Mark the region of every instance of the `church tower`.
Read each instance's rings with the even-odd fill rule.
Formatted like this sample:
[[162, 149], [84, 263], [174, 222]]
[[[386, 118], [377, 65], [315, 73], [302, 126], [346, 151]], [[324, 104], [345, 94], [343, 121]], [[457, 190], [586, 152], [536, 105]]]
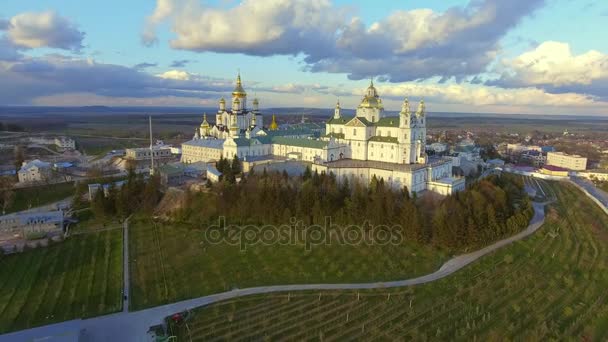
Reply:
[[399, 115], [399, 136], [398, 138], [401, 157], [400, 159], [402, 163], [407, 164], [421, 163], [422, 164], [426, 163], [426, 156], [425, 152], [426, 138], [425, 113], [425, 106], [424, 101], [421, 101], [415, 114], [411, 114], [410, 105], [407, 98], [403, 102], [401, 111]]
[[415, 142], [416, 146], [416, 163], [426, 163], [426, 154], [425, 150], [426, 142], [426, 121], [425, 123], [426, 110], [424, 100], [421, 100], [418, 107], [416, 114], [416, 128], [415, 132], [416, 138]]
[[383, 116], [384, 112], [384, 108], [381, 100], [375, 87], [372, 79], [364, 97], [359, 105], [356, 110], [356, 116], [362, 118], [366, 119], [368, 121], [373, 123], [379, 121]]
[[269, 130], [274, 131], [278, 130], [278, 125], [276, 121], [276, 117], [273, 113], [272, 120], [272, 121], [270, 125], [269, 126]]
[[333, 118], [336, 119], [340, 119], [341, 117], [341, 108], [340, 103], [341, 102], [337, 101]]
[[[232, 93], [233, 101], [232, 99], [233, 105], [233, 113], [236, 109], [236, 111], [245, 111], [246, 109], [247, 94], [244, 89], [242, 85], [241, 77], [239, 72], [237, 76], [236, 83], [236, 85]], [[237, 107], [235, 109], [234, 104], [237, 103]]]
[[203, 121], [200, 127], [200, 135], [205, 137], [209, 136], [210, 130], [210, 126], [207, 120], [207, 114], [205, 113], [204, 112]]
[[230, 115], [231, 124], [230, 127], [230, 136], [234, 138], [238, 138], [240, 135], [240, 130], [238, 126], [237, 119], [237, 114], [234, 114], [234, 113]]

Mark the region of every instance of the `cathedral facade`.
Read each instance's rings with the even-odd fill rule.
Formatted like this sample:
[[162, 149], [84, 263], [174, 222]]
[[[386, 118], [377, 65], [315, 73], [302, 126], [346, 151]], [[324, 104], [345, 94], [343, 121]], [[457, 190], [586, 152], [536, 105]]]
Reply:
[[370, 182], [373, 178], [382, 179], [395, 188], [407, 187], [412, 194], [427, 190], [446, 195], [465, 189], [464, 179], [452, 177], [452, 159], [429, 158], [425, 152], [426, 130], [426, 111], [424, 101], [420, 102], [416, 111], [411, 111], [409, 101], [405, 99], [398, 117], [386, 115], [382, 101], [372, 81], [354, 115], [350, 117], [343, 115], [341, 107], [337, 102], [333, 115], [326, 123], [325, 134], [317, 138], [312, 131], [297, 129], [279, 129], [274, 118], [268, 128], [263, 126], [263, 116], [259, 110], [259, 101], [254, 98], [252, 111], [247, 109], [247, 96], [239, 74], [232, 96], [231, 109], [227, 110], [225, 99], [220, 100], [215, 124], [211, 125], [204, 116], [202, 124], [197, 128], [193, 139], [182, 145], [182, 161], [187, 163], [201, 161], [208, 162], [217, 161], [220, 157], [229, 158], [236, 156], [245, 161], [293, 159], [310, 163], [313, 171], [333, 173], [341, 180], [346, 179], [353, 181]]

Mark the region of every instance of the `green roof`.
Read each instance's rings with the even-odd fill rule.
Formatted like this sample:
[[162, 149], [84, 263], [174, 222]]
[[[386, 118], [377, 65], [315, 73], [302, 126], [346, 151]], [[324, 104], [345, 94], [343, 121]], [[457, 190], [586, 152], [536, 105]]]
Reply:
[[332, 117], [332, 118], [327, 121], [327, 124], [337, 124], [341, 125], [345, 124], [354, 118], [352, 117], [341, 117], [337, 119], [336, 119]]
[[[391, 127], [399, 127], [399, 117], [395, 116], [386, 117], [382, 118], [376, 122], [372, 123], [363, 117], [356, 117], [360, 121], [367, 126]], [[339, 124], [343, 125], [350, 121], [354, 119], [355, 117], [342, 117], [338, 119], [331, 118], [327, 122], [327, 124]]]
[[262, 136], [257, 136], [255, 137], [250, 139], [242, 137], [243, 138], [238, 138], [234, 139], [235, 143], [239, 146], [251, 146], [255, 145], [255, 141], [257, 140], [260, 144], [269, 144], [271, 143], [271, 139], [270, 137]]
[[383, 127], [399, 127], [399, 117], [393, 116], [389, 117], [386, 117], [382, 118], [373, 124], [376, 126]]
[[184, 168], [182, 164], [182, 166], [173, 165], [165, 164], [167, 165], [163, 165], [158, 168], [160, 173], [167, 174], [179, 174], [184, 172]]
[[272, 143], [276, 144], [292, 146], [300, 147], [315, 148], [320, 149], [325, 148], [328, 144], [328, 142], [324, 141], [308, 139], [298, 138], [276, 137], [272, 137]]
[[383, 142], [394, 143], [398, 143], [398, 139], [395, 137], [376, 136], [374, 136], [370, 138], [369, 141], [376, 142]]

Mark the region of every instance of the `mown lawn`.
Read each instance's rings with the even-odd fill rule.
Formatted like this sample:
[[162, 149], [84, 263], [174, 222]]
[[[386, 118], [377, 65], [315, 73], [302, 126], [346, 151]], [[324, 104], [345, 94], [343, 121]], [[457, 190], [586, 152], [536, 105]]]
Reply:
[[202, 230], [183, 226], [173, 226], [132, 221], [129, 232], [131, 272], [131, 309], [139, 309], [239, 288], [266, 285], [306, 283], [329, 283], [362, 282], [401, 279], [428, 273], [437, 269], [447, 258], [445, 254], [433, 249], [416, 245], [375, 245], [371, 244], [349, 245], [332, 244], [315, 246], [308, 252], [303, 245], [254, 245], [241, 252], [238, 246], [226, 244], [211, 245], [202, 242]]
[[80, 235], [69, 238], [65, 241], [53, 244], [47, 248], [39, 248], [22, 253], [0, 257], [0, 333], [78, 318], [89, 317], [119, 311], [122, 307], [122, 229]]
[[9, 213], [28, 209], [31, 207], [35, 207], [44, 205], [59, 201], [71, 196], [74, 194], [74, 183], [71, 182], [67, 183], [63, 183], [43, 185], [25, 188], [20, 188], [15, 190], [15, 196], [12, 205], [7, 208], [7, 213]]
[[521, 340], [540, 341], [559, 340], [608, 341], [608, 225], [608, 217], [578, 190], [569, 184], [553, 183], [548, 188], [557, 194], [558, 202], [548, 208], [546, 224], [531, 237], [502, 249], [442, 280], [428, 284], [406, 288], [356, 292], [348, 291], [298, 292], [246, 297], [223, 302], [196, 310], [186, 325], [172, 326], [172, 334], [177, 334], [179, 341], [219, 339], [266, 340], [427, 340], [484, 341]]

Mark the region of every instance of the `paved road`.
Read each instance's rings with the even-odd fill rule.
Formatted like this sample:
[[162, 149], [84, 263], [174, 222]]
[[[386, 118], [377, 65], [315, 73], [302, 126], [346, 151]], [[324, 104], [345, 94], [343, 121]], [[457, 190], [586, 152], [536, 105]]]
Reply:
[[604, 207], [608, 208], [608, 194], [602, 190], [597, 188], [591, 181], [586, 179], [575, 177], [570, 177], [571, 181], [577, 184], [582, 187], [594, 197], [604, 205]]
[[[544, 222], [544, 207], [546, 203], [533, 203], [534, 215], [528, 227], [523, 231], [513, 236], [497, 242], [480, 250], [468, 254], [457, 256], [443, 264], [440, 269], [433, 273], [412, 279], [384, 282], [345, 284], [319, 284], [266, 286], [241, 289], [197, 298], [134, 312], [124, 312], [82, 320], [75, 320], [17, 332], [0, 336], [0, 342], [12, 342], [42, 340], [50, 336], [57, 336], [72, 333], [76, 330], [82, 330], [82, 341], [152, 341], [146, 333], [149, 327], [161, 323], [163, 318], [174, 313], [225, 300], [249, 295], [291, 291], [318, 290], [367, 289], [401, 287], [428, 283], [446, 277], [459, 270], [483, 256], [511, 243], [522, 239], [532, 234], [541, 227]], [[124, 277], [128, 289], [128, 278]], [[129, 234], [125, 228], [125, 237]]]

